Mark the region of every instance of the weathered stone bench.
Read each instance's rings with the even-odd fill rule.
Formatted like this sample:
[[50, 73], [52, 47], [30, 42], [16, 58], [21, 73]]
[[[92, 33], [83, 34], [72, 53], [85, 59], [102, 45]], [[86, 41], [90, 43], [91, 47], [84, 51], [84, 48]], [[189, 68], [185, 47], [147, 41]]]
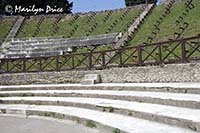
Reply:
[[[8, 43], [11, 44], [7, 47], [6, 48], [6, 53], [11, 53], [9, 57], [12, 58], [12, 54], [18, 53], [20, 54], [21, 52], [26, 53], [28, 57], [37, 57], [37, 54], [39, 58], [40, 57], [44, 54], [40, 54], [41, 52], [48, 53], [49, 51], [58, 52], [56, 51], [70, 52], [68, 53], [73, 52], [73, 49], [79, 47], [97, 46], [104, 45], [108, 45], [113, 43], [117, 33], [113, 33], [109, 34], [106, 34], [94, 36], [85, 37], [77, 38], [60, 38], [58, 37], [57, 39], [51, 38], [50, 39], [44, 38], [44, 40], [41, 39], [43, 38], [18, 39], [14, 39], [10, 42]], [[30, 55], [30, 53], [34, 53], [34, 56]]]

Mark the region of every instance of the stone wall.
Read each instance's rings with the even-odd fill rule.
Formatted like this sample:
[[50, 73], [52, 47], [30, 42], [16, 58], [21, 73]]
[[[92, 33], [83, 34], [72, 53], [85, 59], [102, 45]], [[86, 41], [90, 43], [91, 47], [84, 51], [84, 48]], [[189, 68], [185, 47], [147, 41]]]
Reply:
[[0, 77], [0, 84], [3, 85], [8, 84], [6, 85], [19, 84], [34, 84], [55, 83], [79, 83], [85, 74], [94, 74], [92, 73], [100, 74], [103, 82], [113, 82], [117, 83], [130, 82], [136, 83], [137, 82], [200, 82], [200, 63], [191, 63], [189, 64], [174, 64], [159, 66], [150, 66], [140, 67], [118, 68], [112, 68], [103, 70], [83, 71], [73, 71], [53, 72], [31, 73], [8, 74], [1, 74]]

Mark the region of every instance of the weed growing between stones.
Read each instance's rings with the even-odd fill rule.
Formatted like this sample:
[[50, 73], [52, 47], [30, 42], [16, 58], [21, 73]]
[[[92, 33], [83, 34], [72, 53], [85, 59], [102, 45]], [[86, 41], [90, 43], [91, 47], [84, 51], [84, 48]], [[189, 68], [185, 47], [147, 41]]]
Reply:
[[116, 129], [113, 130], [113, 133], [120, 133], [120, 130], [116, 128]]
[[90, 120], [86, 121], [86, 126], [92, 128], [96, 128], [97, 126], [94, 121]]

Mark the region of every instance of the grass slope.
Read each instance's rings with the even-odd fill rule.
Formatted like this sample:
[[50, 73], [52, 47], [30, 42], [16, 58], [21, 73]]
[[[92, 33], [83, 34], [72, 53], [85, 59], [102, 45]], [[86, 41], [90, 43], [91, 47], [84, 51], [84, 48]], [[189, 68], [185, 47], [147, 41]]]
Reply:
[[[109, 13], [107, 12], [98, 13], [87, 23], [91, 15], [86, 15], [79, 17], [71, 26], [70, 23], [73, 17], [64, 17], [58, 24], [58, 30], [54, 35], [53, 33], [53, 29], [56, 28], [51, 25], [55, 22], [56, 18], [45, 18], [45, 19], [41, 24], [39, 28], [40, 28], [40, 32], [36, 35], [37, 37], [54, 36], [61, 36], [68, 37], [76, 25], [78, 26], [77, 30], [73, 33], [71, 37], [82, 37], [88, 35], [93, 35], [106, 34], [106, 33], [115, 20], [117, 20], [117, 24], [116, 25], [109, 33], [122, 32], [126, 30], [130, 25], [130, 22], [134, 20], [134, 19], [138, 14], [140, 9], [140, 5], [139, 7], [135, 6], [129, 10], [128, 15], [123, 18], [125, 19], [121, 20], [120, 18], [123, 14], [129, 8], [121, 9], [123, 10], [113, 11], [113, 12], [106, 22], [103, 21], [106, 16]], [[34, 17], [30, 18], [32, 19], [26, 19], [24, 26], [20, 29], [22, 31], [16, 36], [20, 38], [25, 37], [32, 37], [34, 33], [36, 30], [36, 24], [38, 23], [39, 19], [40, 18]], [[91, 33], [89, 32], [93, 27], [96, 22], [98, 24]]]
[[[160, 31], [158, 35], [154, 38], [153, 42], [156, 42], [165, 41], [169, 39], [175, 39], [174, 32], [178, 31], [179, 26], [176, 26], [175, 20], [181, 15], [185, 8], [184, 2], [185, 4], [186, 0], [181, 1], [183, 2], [178, 2], [172, 7], [171, 12], [164, 20], [161, 24], [160, 27], [161, 30]], [[164, 7], [167, 5], [163, 4], [165, 5], [157, 6], [152, 12], [152, 13], [146, 20], [135, 35], [135, 37], [129, 43], [129, 45], [133, 46], [136, 45], [146, 42], [147, 42], [148, 37], [150, 37], [153, 29], [153, 26], [164, 11]], [[182, 37], [185, 37], [194, 36], [200, 33], [200, 29], [198, 25], [199, 25], [200, 21], [200, 1], [198, 0], [194, 0], [193, 3], [195, 6], [195, 8], [191, 10], [184, 20], [185, 22], [189, 23], [189, 27], [186, 30], [182, 35]]]

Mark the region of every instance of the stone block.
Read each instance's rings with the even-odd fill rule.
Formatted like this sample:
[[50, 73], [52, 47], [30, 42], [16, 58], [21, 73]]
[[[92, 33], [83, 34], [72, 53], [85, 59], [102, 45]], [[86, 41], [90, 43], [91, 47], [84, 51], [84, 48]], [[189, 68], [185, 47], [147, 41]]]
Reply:
[[101, 83], [101, 78], [99, 74], [86, 74], [81, 82], [81, 84], [88, 85], [94, 84]]

